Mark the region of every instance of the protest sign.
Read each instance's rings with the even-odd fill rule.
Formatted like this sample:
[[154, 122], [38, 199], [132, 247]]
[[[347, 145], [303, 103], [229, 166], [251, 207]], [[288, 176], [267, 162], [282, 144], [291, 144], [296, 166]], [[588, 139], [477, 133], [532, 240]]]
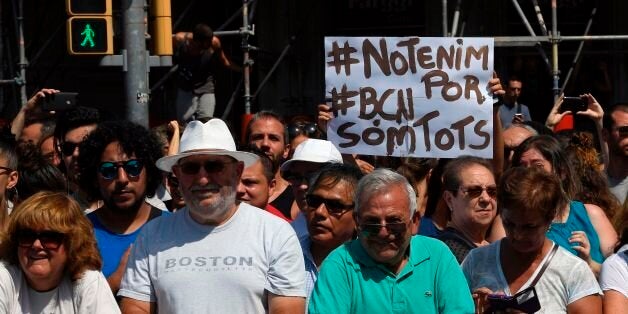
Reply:
[[334, 117], [328, 125], [328, 139], [335, 143], [341, 152], [369, 155], [381, 155], [450, 158], [465, 154], [492, 159], [493, 101], [488, 91], [488, 82], [493, 72], [493, 38], [365, 37], [325, 37], [326, 92], [331, 101]]

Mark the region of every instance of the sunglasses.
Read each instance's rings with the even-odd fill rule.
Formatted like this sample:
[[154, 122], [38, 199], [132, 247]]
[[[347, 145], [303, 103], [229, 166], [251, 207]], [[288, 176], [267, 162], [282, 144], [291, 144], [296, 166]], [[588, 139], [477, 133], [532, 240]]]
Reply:
[[61, 145], [61, 152], [62, 152], [64, 156], [69, 156], [73, 155], [73, 154], [76, 149], [80, 144], [80, 143], [81, 142], [77, 143], [66, 141], [64, 141]]
[[8, 172], [9, 173], [14, 171], [15, 170], [8, 167], [0, 166], [0, 170], [4, 170], [4, 172]]
[[222, 172], [225, 168], [227, 164], [232, 164], [236, 162], [228, 162], [212, 160], [209, 160], [204, 162], [185, 162], [178, 165], [182, 173], [189, 175], [194, 175], [198, 173], [202, 166], [207, 173], [217, 173]]
[[479, 186], [474, 186], [465, 188], [460, 187], [459, 189], [469, 197], [472, 198], [476, 198], [480, 196], [485, 190], [487, 194], [488, 194], [490, 198], [495, 199], [497, 195], [497, 188], [495, 187], [486, 187], [486, 188]]
[[337, 200], [328, 199], [315, 195], [309, 194], [305, 197], [308, 209], [314, 210], [319, 208], [323, 203], [329, 214], [339, 216], [354, 208], [354, 204], [344, 204]]
[[297, 124], [292, 124], [288, 126], [288, 132], [289, 136], [291, 139], [299, 135], [307, 135], [308, 137], [312, 137], [318, 133], [318, 129], [317, 124], [313, 123], [295, 123]]
[[30, 248], [37, 238], [45, 249], [57, 249], [63, 242], [66, 236], [62, 233], [54, 231], [46, 231], [36, 232], [32, 230], [27, 229], [17, 231], [15, 238], [18, 246], [26, 248]]
[[388, 234], [400, 235], [406, 232], [407, 228], [407, 224], [403, 222], [396, 222], [398, 223], [375, 224], [360, 224], [359, 227], [360, 233], [366, 237], [372, 237], [377, 236], [382, 228], [386, 228]]
[[133, 178], [138, 177], [141, 173], [144, 166], [142, 161], [136, 159], [132, 159], [122, 162], [102, 162], [99, 167], [98, 170], [100, 174], [103, 178], [107, 180], [111, 180], [117, 177], [118, 173], [118, 169], [122, 167], [128, 176]]

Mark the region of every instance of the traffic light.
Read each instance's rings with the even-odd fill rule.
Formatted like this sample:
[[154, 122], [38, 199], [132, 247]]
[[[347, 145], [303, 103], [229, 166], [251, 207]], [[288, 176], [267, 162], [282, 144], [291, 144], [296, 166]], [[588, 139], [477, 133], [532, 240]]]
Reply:
[[171, 18], [171, 4], [170, 0], [153, 0], [151, 3], [151, 7], [150, 14], [151, 12], [152, 38], [153, 52], [155, 55], [164, 56], [173, 55], [172, 23]]
[[111, 11], [112, 13], [112, 0], [66, 0], [66, 12], [70, 17], [67, 22], [67, 43], [69, 55], [113, 55], [113, 31]]

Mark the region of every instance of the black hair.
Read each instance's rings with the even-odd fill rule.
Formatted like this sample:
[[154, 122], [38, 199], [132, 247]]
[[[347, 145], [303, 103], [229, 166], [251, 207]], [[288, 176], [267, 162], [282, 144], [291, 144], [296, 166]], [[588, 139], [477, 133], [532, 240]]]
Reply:
[[80, 146], [80, 154], [78, 159], [79, 171], [79, 181], [82, 187], [91, 197], [100, 197], [98, 188], [96, 182], [97, 169], [100, 163], [102, 154], [105, 150], [106, 146], [113, 142], [118, 142], [122, 150], [129, 156], [134, 154], [137, 159], [143, 162], [147, 177], [147, 181], [146, 192], [147, 196], [152, 196], [162, 180], [162, 172], [156, 166], [156, 161], [163, 156], [162, 148], [157, 137], [143, 126], [127, 121], [110, 121], [99, 124], [97, 127]]
[[70, 131], [79, 127], [91, 125], [99, 123], [101, 118], [98, 109], [82, 106], [78, 106], [65, 111], [61, 112], [56, 121], [56, 127], [54, 131], [54, 138], [55, 148], [60, 156], [63, 156], [60, 148], [66, 134]]
[[66, 192], [67, 183], [65, 177], [61, 171], [53, 165], [48, 162], [41, 153], [38, 147], [34, 143], [26, 142], [20, 144], [17, 148], [19, 163], [18, 167], [19, 179], [15, 187], [19, 193], [18, 196], [20, 200], [24, 200], [29, 197], [40, 191], [62, 192]]
[[195, 27], [192, 33], [193, 33], [193, 40], [199, 42], [209, 40], [211, 41], [214, 35], [213, 34], [213, 30], [207, 25], [202, 23], [198, 23]]
[[334, 163], [329, 163], [321, 168], [319, 171], [314, 174], [309, 185], [308, 194], [321, 187], [325, 187], [332, 188], [340, 182], [345, 182], [352, 188], [354, 192], [360, 179], [364, 176], [358, 167], [350, 164]]

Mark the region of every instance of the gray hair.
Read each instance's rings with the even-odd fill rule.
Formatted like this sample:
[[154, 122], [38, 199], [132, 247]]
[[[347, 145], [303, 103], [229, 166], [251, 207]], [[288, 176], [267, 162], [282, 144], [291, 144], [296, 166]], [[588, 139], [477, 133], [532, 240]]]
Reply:
[[366, 201], [367, 200], [374, 195], [390, 191], [391, 187], [402, 185], [405, 189], [408, 199], [410, 213], [410, 217], [413, 217], [417, 209], [417, 202], [415, 192], [413, 188], [404, 176], [389, 169], [379, 168], [366, 175], [359, 181], [355, 195], [355, 214], [359, 215], [360, 211], [361, 201], [364, 196]]

